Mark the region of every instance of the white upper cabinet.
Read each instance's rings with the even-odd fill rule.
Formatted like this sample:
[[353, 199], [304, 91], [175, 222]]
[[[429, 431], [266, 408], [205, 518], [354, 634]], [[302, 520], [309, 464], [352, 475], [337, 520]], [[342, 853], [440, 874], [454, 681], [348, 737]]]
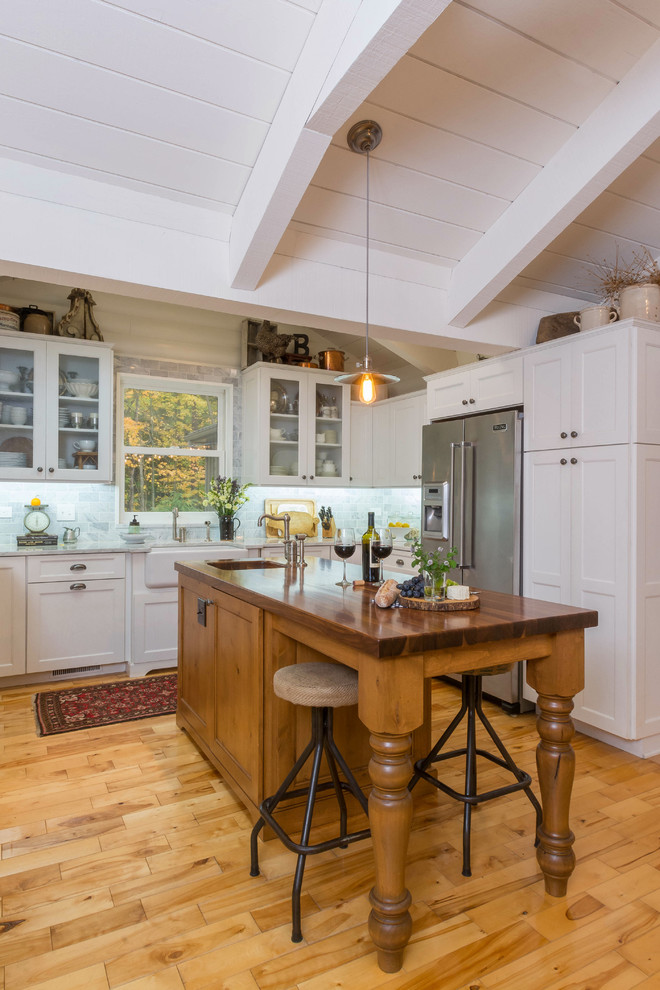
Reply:
[[426, 392], [421, 392], [390, 399], [373, 406], [372, 478], [374, 486], [393, 487], [421, 487], [422, 470], [422, 426], [428, 422], [426, 415]]
[[373, 451], [373, 408], [360, 402], [351, 402], [350, 449], [350, 484], [354, 487], [371, 487], [373, 483], [372, 455]]
[[525, 434], [525, 449], [537, 450], [627, 442], [630, 438], [629, 385], [631, 342], [634, 332], [631, 327], [617, 327], [573, 336], [541, 346], [524, 356]]
[[349, 478], [350, 413], [350, 386], [335, 384], [336, 372], [313, 371], [259, 362], [243, 372], [244, 446], [244, 479], [256, 484], [298, 485], [315, 484], [347, 486]]
[[464, 366], [454, 371], [449, 371], [426, 377], [427, 385], [427, 413], [429, 421], [520, 405], [523, 401], [522, 356], [514, 356], [498, 359], [491, 359]]
[[109, 345], [90, 341], [73, 341], [18, 332], [0, 336], [0, 477], [4, 480], [111, 481], [112, 393], [113, 355]]

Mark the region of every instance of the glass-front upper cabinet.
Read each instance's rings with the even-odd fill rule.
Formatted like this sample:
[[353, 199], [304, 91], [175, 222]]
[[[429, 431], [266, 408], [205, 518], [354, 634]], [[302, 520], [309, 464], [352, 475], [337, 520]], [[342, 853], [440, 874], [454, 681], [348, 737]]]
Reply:
[[273, 483], [285, 485], [318, 484], [342, 485], [349, 482], [349, 441], [350, 387], [335, 384], [333, 372], [288, 369], [284, 366], [261, 363], [252, 366], [243, 373], [244, 421], [244, 479], [260, 484]]
[[69, 342], [58, 338], [46, 338], [24, 333], [0, 335], [0, 477], [7, 480], [109, 481], [111, 477], [112, 399], [112, 350], [106, 345], [88, 341]]

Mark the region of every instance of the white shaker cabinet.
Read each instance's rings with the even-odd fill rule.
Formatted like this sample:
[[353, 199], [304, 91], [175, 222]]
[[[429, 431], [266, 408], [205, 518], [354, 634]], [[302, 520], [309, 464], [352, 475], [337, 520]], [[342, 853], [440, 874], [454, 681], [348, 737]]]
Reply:
[[427, 415], [429, 421], [521, 405], [523, 400], [522, 357], [517, 354], [500, 358], [491, 358], [452, 370], [425, 377], [427, 384]]
[[26, 636], [26, 618], [25, 595], [26, 561], [24, 557], [0, 557], [0, 677], [25, 674]]
[[125, 592], [125, 554], [100, 553], [96, 554], [59, 554], [29, 557], [27, 575], [27, 673], [106, 666], [124, 662]]
[[259, 362], [243, 372], [243, 408], [244, 412], [243, 473], [245, 480], [258, 484], [346, 486], [350, 475], [350, 386], [335, 383], [336, 372], [294, 369], [289, 366]]
[[373, 416], [372, 474], [374, 486], [393, 487], [420, 487], [422, 474], [422, 426], [428, 422], [426, 415], [426, 392], [421, 392], [385, 400], [372, 406]]
[[524, 356], [525, 434], [525, 450], [536, 450], [624, 443], [630, 439], [630, 397], [631, 345], [635, 332], [629, 326], [622, 332], [620, 325], [565, 338], [542, 345]]
[[630, 449], [625, 445], [533, 452], [525, 455], [524, 502], [525, 533], [523, 558], [524, 596], [598, 610], [598, 626], [585, 632], [585, 689], [575, 698], [574, 718], [615, 735], [631, 738], [630, 714], [631, 677], [629, 616], [631, 589], [630, 575], [632, 564], [630, 549], [629, 501]]
[[113, 352], [108, 345], [93, 341], [75, 341], [26, 333], [5, 332], [0, 337], [0, 479], [21, 481], [111, 481], [112, 399]]
[[373, 483], [373, 407], [357, 401], [351, 403], [350, 448], [350, 484], [354, 487], [371, 487]]

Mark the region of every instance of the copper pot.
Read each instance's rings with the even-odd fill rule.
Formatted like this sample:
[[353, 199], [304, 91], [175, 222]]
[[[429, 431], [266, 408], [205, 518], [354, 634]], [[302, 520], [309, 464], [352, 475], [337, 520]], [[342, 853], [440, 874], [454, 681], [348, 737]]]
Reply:
[[344, 371], [344, 364], [345, 356], [344, 352], [340, 350], [329, 349], [319, 352], [317, 356], [320, 368], [325, 370], [340, 371]]

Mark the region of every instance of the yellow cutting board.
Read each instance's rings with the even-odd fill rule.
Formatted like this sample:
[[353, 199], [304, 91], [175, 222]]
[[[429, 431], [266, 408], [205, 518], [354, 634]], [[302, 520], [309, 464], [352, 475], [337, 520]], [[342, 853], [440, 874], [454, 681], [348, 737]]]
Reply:
[[[266, 514], [281, 516], [286, 512], [301, 512], [308, 513], [314, 520], [316, 517], [316, 504], [314, 500], [310, 499], [300, 499], [291, 498], [269, 499], [265, 499], [264, 504], [264, 510]], [[265, 520], [266, 524], [266, 538], [277, 537], [280, 535], [273, 523], [269, 520]], [[318, 532], [318, 520], [314, 525], [314, 537]]]

